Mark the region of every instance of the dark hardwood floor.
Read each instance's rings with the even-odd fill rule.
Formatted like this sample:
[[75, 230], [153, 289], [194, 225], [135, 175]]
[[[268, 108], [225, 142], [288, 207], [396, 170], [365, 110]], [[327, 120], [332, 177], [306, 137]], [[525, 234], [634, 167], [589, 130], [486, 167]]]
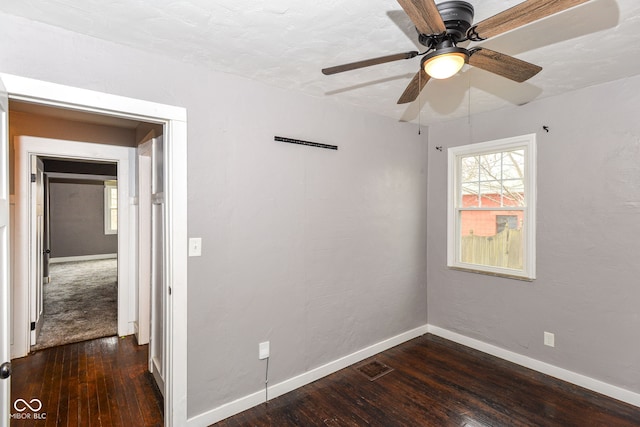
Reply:
[[[147, 369], [148, 363], [147, 358], [148, 346], [138, 346], [133, 336], [123, 338], [111, 337], [60, 346], [39, 351], [27, 357], [13, 360], [12, 385], [11, 389], [12, 405], [18, 398], [30, 403], [35, 399], [41, 400], [42, 406], [38, 412], [26, 408], [21, 416], [30, 418], [18, 419], [17, 412], [12, 406], [11, 426], [19, 427], [30, 426], [163, 426], [163, 405], [162, 397]], [[24, 403], [18, 402], [18, 408], [25, 408]], [[30, 406], [38, 406], [35, 400]]]
[[525, 368], [431, 335], [426, 335], [367, 359], [389, 366], [394, 370], [372, 382], [354, 367], [350, 367], [259, 406], [217, 423], [217, 427], [258, 426], [384, 426], [464, 426], [468, 427], [529, 426], [640, 426], [640, 408], [620, 402]]

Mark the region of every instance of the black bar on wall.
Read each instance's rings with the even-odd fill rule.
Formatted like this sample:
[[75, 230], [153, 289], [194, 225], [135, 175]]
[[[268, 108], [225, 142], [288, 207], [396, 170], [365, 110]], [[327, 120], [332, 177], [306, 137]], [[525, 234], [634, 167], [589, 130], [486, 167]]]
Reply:
[[296, 144], [309, 146], [334, 150], [338, 150], [338, 146], [319, 143], [289, 138], [277, 136], [274, 136], [274, 140], [276, 141]]

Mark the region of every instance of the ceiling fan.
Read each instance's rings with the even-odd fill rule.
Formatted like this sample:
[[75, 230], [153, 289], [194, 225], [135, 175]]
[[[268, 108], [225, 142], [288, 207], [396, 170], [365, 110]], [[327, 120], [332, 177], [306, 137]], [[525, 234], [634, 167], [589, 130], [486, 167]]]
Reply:
[[474, 8], [470, 3], [463, 1], [445, 1], [437, 4], [432, 0], [397, 0], [414, 24], [419, 35], [418, 41], [427, 48], [425, 52], [412, 51], [355, 62], [323, 69], [323, 74], [328, 75], [394, 61], [422, 56], [420, 71], [413, 78], [399, 99], [398, 105], [414, 101], [426, 84], [431, 78], [440, 79], [448, 78], [458, 73], [465, 63], [502, 76], [517, 82], [524, 82], [541, 71], [541, 67], [499, 52], [478, 46], [467, 49], [457, 45], [462, 42], [467, 41], [479, 42], [586, 2], [587, 0], [527, 0], [473, 25]]

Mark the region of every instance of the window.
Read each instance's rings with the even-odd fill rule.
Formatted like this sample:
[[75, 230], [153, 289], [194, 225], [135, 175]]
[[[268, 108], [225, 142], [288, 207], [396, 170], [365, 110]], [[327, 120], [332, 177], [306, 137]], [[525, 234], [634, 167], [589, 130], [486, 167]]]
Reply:
[[508, 227], [508, 228], [513, 230], [518, 228], [518, 222], [519, 218], [518, 215], [496, 215], [496, 234], [498, 234]]
[[117, 234], [118, 224], [118, 196], [117, 181], [104, 181], [104, 224], [105, 234]]
[[449, 162], [448, 193], [448, 266], [477, 272], [528, 279], [535, 279], [535, 162], [536, 156], [535, 133], [518, 137], [450, 148], [448, 152]]

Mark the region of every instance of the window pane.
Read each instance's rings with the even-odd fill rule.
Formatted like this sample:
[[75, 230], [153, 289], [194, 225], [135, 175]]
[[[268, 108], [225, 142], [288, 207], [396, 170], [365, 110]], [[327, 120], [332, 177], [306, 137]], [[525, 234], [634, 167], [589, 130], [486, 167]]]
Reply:
[[478, 172], [479, 174], [478, 157], [476, 156], [469, 157], [461, 157], [461, 173], [460, 177], [462, 183], [477, 182], [479, 178]]
[[507, 180], [503, 181], [503, 206], [525, 206], [524, 181], [521, 179], [515, 179], [513, 180]]
[[479, 191], [477, 182], [474, 183], [462, 184], [462, 194], [461, 207], [479, 207], [479, 199], [478, 195]]
[[523, 179], [525, 170], [524, 161], [524, 150], [521, 149], [512, 151], [504, 152], [503, 160], [503, 164], [502, 179]]
[[501, 199], [502, 187], [499, 181], [489, 181], [487, 182], [481, 182], [480, 187], [481, 195], [481, 199], [480, 201], [481, 207], [501, 207]]
[[483, 181], [501, 180], [502, 157], [502, 153], [493, 153], [489, 154], [483, 155], [479, 157], [480, 175], [480, 180]]
[[104, 207], [104, 226], [105, 234], [113, 234], [117, 233], [117, 219], [118, 197], [117, 181], [113, 180], [103, 182], [105, 186], [104, 189], [105, 200]]
[[476, 156], [461, 157], [460, 207], [488, 207], [525, 206], [524, 183], [522, 174], [524, 173], [524, 149], [493, 153]]
[[117, 226], [117, 217], [118, 219], [117, 213], [118, 213], [117, 209], [111, 209], [110, 212], [110, 229], [116, 231], [118, 227]]
[[113, 208], [117, 208], [118, 195], [117, 188], [118, 187], [114, 188], [110, 188], [109, 190], [110, 198], [110, 207]]
[[522, 270], [523, 266], [523, 250], [524, 246], [523, 231], [523, 211], [516, 211], [497, 210], [493, 211], [460, 211], [461, 262], [488, 266]]

